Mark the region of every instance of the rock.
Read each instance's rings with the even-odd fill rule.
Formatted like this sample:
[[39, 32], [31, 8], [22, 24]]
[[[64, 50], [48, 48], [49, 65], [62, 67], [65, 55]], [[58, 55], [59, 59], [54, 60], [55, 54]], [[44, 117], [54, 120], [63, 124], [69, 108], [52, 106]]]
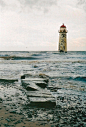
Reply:
[[39, 77], [42, 78], [46, 79], [45, 82], [48, 83], [49, 81], [49, 76], [41, 73], [40, 72]]
[[49, 88], [51, 92], [57, 92], [58, 89], [62, 89], [61, 88], [52, 86], [48, 86], [48, 90]]
[[30, 112], [28, 115], [29, 118], [32, 118], [32, 114]]
[[13, 124], [18, 124], [22, 122], [22, 120], [18, 120], [18, 121]]
[[16, 114], [16, 111], [15, 110], [11, 110], [10, 113], [12, 113]]
[[44, 78], [49, 78], [49, 76], [45, 74], [41, 73], [40, 72], [39, 77]]
[[43, 81], [34, 81], [36, 84], [37, 85], [42, 88], [46, 88], [47, 87], [47, 83]]
[[0, 107], [0, 111], [2, 108], [3, 107]]
[[[37, 76], [33, 78], [34, 77], [29, 76], [29, 78], [26, 78], [21, 80], [22, 84], [23, 87], [28, 91], [30, 91], [26, 93], [27, 97], [30, 97], [28, 98], [30, 102], [28, 105], [39, 107], [51, 108], [52, 107], [56, 106], [56, 101], [54, 97], [52, 95], [48, 89], [47, 91], [47, 88], [46, 88], [48, 84], [49, 80], [49, 77], [44, 74], [39, 74], [38, 78]], [[46, 89], [44, 89], [45, 87]]]
[[61, 105], [57, 105], [55, 106], [59, 109], [61, 109]]
[[25, 75], [23, 75], [22, 74], [21, 79], [25, 79]]
[[5, 79], [7, 78], [4, 78], [0, 79], [0, 81], [7, 83], [12, 83], [16, 81], [18, 81], [18, 79], [14, 78], [9, 78]]
[[34, 64], [34, 68], [37, 68], [39, 66], [35, 65]]
[[33, 91], [35, 92], [31, 91], [27, 93], [27, 96], [30, 97], [43, 97], [47, 98], [45, 97], [50, 98], [54, 98], [51, 94], [51, 93], [46, 92], [48, 93], [41, 91]]
[[9, 126], [6, 122], [4, 125], [4, 126], [8, 127]]
[[31, 91], [41, 90], [42, 89], [33, 82], [27, 80], [23, 80], [25, 81], [22, 81], [22, 84], [26, 90]]
[[1, 99], [3, 98], [0, 98], [0, 102], [1, 104], [3, 100]]
[[82, 120], [85, 122], [86, 122], [86, 119]]
[[40, 107], [43, 108], [41, 107], [48, 108], [54, 108], [56, 105], [56, 103], [54, 99], [52, 98], [45, 98], [39, 97], [41, 98], [37, 97], [29, 97], [31, 107], [32, 106], [36, 107]]
[[[42, 79], [42, 78], [26, 78], [26, 79], [22, 79], [22, 85], [26, 87], [27, 90], [33, 90], [33, 89], [36, 90], [36, 89], [39, 90], [40, 88], [44, 88], [47, 87], [48, 84], [46, 83], [46, 79]], [[34, 88], [33, 88], [34, 85]], [[27, 85], [29, 85], [27, 86]], [[35, 89], [34, 88], [35, 88]]]
[[51, 125], [51, 127], [56, 127], [53, 125]]
[[11, 122], [9, 121], [11, 120], [6, 118], [7, 122]]

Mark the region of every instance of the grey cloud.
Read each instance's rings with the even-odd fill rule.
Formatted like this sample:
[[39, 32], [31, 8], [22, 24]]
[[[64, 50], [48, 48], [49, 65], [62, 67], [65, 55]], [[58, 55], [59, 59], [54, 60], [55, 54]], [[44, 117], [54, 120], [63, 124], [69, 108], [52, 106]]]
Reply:
[[49, 11], [49, 7], [54, 6], [52, 5], [57, 5], [57, 1], [59, 0], [21, 0], [23, 1], [20, 0], [19, 1], [21, 4], [22, 6], [22, 4], [26, 7], [31, 9], [35, 9], [34, 8], [40, 11], [42, 10], [45, 14], [46, 13]]
[[23, 1], [19, 0], [22, 4], [22, 2], [26, 5], [30, 5], [35, 6], [33, 5], [38, 6], [49, 6], [56, 5], [57, 4], [57, 0], [21, 0]]
[[86, 0], [78, 0], [78, 4], [81, 5], [82, 4], [86, 4]]
[[78, 7], [82, 7], [86, 12], [86, 0], [78, 0], [78, 4], [77, 2]]
[[[41, 11], [41, 10], [44, 11], [44, 13], [47, 13], [49, 9], [49, 7], [53, 6], [53, 5], [57, 5], [57, 2], [58, 0], [15, 0], [15, 3], [17, 3], [20, 4], [20, 8], [21, 10], [23, 9], [23, 10], [29, 8], [29, 9], [34, 9], [34, 8]], [[11, 5], [9, 4], [9, 2], [8, 2], [8, 5], [5, 2], [4, 0], [0, 0], [0, 4], [3, 7], [3, 6], [6, 6], [7, 7], [8, 6], [9, 9], [10, 9], [10, 6], [11, 6], [12, 9], [12, 5], [14, 9], [14, 5], [11, 4]], [[9, 6], [10, 5], [10, 6]], [[17, 7], [17, 6], [16, 7]]]
[[3, 7], [6, 5], [4, 1], [2, 0], [0, 0], [0, 5]]

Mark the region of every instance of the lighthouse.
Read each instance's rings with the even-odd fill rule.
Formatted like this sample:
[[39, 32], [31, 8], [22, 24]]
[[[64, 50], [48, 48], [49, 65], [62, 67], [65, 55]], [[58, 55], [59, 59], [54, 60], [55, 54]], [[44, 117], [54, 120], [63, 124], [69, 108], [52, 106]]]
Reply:
[[65, 25], [63, 24], [64, 25], [60, 26], [59, 35], [59, 42], [58, 51], [61, 52], [67, 52], [67, 32], [68, 32]]

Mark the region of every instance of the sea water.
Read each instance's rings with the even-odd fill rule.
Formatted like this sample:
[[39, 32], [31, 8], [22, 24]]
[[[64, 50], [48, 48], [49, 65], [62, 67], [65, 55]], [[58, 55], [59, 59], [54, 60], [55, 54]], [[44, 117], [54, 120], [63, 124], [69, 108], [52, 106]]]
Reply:
[[[66, 53], [60, 53], [57, 51], [8, 51], [4, 51], [0, 52], [0, 98], [2, 98], [3, 102], [3, 104], [7, 105], [8, 109], [10, 109], [10, 105], [7, 104], [10, 103], [16, 103], [17, 107], [16, 111], [19, 112], [21, 108], [23, 110], [22, 113], [26, 115], [28, 118], [27, 112], [22, 107], [19, 107], [18, 102], [20, 102], [21, 101], [22, 105], [27, 103], [27, 97], [25, 94], [25, 92], [21, 86], [20, 77], [24, 74], [32, 74], [30, 75], [44, 74], [48, 76], [49, 76], [49, 86], [52, 86], [57, 88], [57, 91], [52, 92], [52, 94], [56, 99], [56, 104], [62, 106], [62, 108], [75, 107], [81, 107], [85, 109], [86, 107], [86, 51], [69, 51]], [[61, 99], [63, 96], [64, 98], [64, 104]], [[21, 97], [23, 101], [22, 101], [19, 99]], [[41, 118], [42, 117], [38, 118], [41, 119]]]

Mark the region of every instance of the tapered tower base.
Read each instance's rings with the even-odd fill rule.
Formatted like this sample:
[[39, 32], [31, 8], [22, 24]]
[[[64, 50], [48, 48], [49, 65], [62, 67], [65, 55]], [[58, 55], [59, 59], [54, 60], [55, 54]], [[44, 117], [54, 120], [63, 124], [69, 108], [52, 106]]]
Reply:
[[67, 34], [66, 26], [64, 26], [64, 24], [60, 27], [59, 34], [59, 44], [58, 48], [59, 46], [58, 50], [59, 52], [63, 52], [67, 53], [67, 36], [66, 32]]

